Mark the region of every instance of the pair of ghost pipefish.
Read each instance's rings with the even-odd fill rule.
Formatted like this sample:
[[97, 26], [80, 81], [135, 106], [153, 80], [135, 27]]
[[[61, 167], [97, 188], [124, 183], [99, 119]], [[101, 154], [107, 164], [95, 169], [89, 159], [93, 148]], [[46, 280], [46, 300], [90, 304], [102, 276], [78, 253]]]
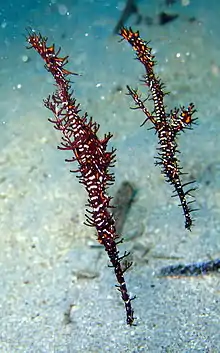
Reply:
[[[54, 120], [50, 119], [56, 129], [60, 131], [62, 136], [62, 142], [58, 149], [72, 151], [73, 155], [72, 159], [65, 161], [78, 163], [77, 176], [86, 189], [88, 197], [86, 224], [96, 228], [98, 242], [103, 245], [108, 255], [116, 276], [120, 293], [126, 310], [127, 324], [132, 325], [134, 321], [134, 313], [131, 303], [134, 298], [129, 296], [123, 273], [133, 264], [128, 261], [123, 268], [121, 261], [129, 254], [125, 252], [121, 257], [116, 245], [123, 240], [117, 240], [119, 236], [116, 231], [115, 220], [110, 210], [112, 207], [110, 203], [111, 198], [107, 193], [107, 189], [114, 181], [114, 175], [108, 171], [115, 163], [115, 150], [108, 151], [107, 146], [112, 135], [107, 133], [102, 140], [97, 135], [100, 126], [86, 113], [81, 115], [80, 105], [74, 97], [69, 76], [73, 73], [64, 68], [68, 62], [68, 57], [59, 57], [60, 49], [56, 52], [54, 45], [47, 46], [47, 38], [30, 30], [26, 39], [31, 48], [35, 49], [44, 61], [46, 70], [51, 73], [56, 83], [56, 91], [44, 101], [44, 105], [54, 114]], [[177, 109], [170, 113], [168, 122], [164, 107], [162, 85], [159, 79], [157, 79], [153, 71], [154, 62], [151, 50], [139, 36], [139, 32], [134, 32], [130, 29], [122, 28], [120, 35], [131, 44], [136, 51], [139, 59], [144, 64], [146, 71], [145, 80], [151, 91], [155, 105], [155, 116], [148, 111], [135, 90], [129, 89], [129, 93], [133, 98], [136, 104], [147, 116], [146, 120], [151, 120], [158, 134], [160, 143], [160, 162], [163, 166], [163, 170], [170, 182], [175, 188], [179, 196], [186, 220], [186, 228], [190, 229], [192, 222], [190, 215], [191, 211], [186, 201], [186, 196], [189, 192], [184, 192], [179, 176], [180, 172], [175, 154], [176, 150], [176, 137], [177, 133], [193, 123], [194, 104], [189, 105], [188, 110], [182, 107], [180, 111]]]

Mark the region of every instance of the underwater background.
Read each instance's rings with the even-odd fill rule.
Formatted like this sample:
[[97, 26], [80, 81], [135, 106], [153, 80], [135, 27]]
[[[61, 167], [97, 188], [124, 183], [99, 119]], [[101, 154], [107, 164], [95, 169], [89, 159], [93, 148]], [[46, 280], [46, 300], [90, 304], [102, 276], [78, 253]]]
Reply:
[[[99, 0], [7, 1], [1, 1], [0, 16], [0, 137], [0, 316], [0, 352], [7, 353], [66, 353], [137, 352], [174, 353], [220, 352], [220, 277], [218, 271], [202, 276], [160, 277], [160, 269], [169, 265], [186, 264], [220, 258], [220, 62], [219, 19], [220, 3], [215, 0], [165, 0], [109, 1]], [[48, 44], [55, 43], [57, 48], [62, 47], [61, 56], [69, 55], [68, 69], [81, 75], [73, 77], [74, 94], [83, 112], [87, 111], [100, 125], [100, 136], [110, 131], [113, 135], [111, 143], [116, 149], [117, 160], [114, 170], [116, 182], [108, 191], [113, 196], [125, 180], [135, 186], [136, 194], [122, 231], [124, 243], [119, 245], [120, 251], [129, 250], [134, 264], [125, 276], [129, 292], [138, 298], [133, 302], [137, 326], [126, 326], [124, 307], [119, 294], [114, 288], [115, 278], [104, 249], [98, 245], [94, 229], [84, 226], [85, 215], [86, 192], [70, 169], [77, 169], [76, 165], [65, 162], [66, 152], [56, 150], [61, 136], [48, 121], [50, 113], [43, 105], [43, 101], [54, 89], [52, 77], [45, 69], [41, 58], [32, 50], [26, 49], [26, 29], [32, 29], [48, 38]], [[130, 46], [117, 35], [117, 29], [122, 23], [140, 31], [140, 36], [151, 44], [157, 62], [156, 71], [170, 93], [165, 98], [168, 109], [193, 102], [196, 107], [197, 126], [178, 137], [180, 165], [187, 174], [182, 180], [196, 180], [197, 189], [194, 193], [198, 210], [193, 215], [195, 222], [191, 232], [184, 229], [184, 218], [177, 198], [172, 198], [172, 187], [165, 182], [159, 167], [154, 165], [157, 154], [157, 138], [149, 123], [139, 127], [144, 119], [143, 112], [129, 109], [133, 102], [127, 95], [126, 84], [139, 89], [143, 98], [149, 94], [148, 89], [140, 80], [145, 68], [137, 61]]]

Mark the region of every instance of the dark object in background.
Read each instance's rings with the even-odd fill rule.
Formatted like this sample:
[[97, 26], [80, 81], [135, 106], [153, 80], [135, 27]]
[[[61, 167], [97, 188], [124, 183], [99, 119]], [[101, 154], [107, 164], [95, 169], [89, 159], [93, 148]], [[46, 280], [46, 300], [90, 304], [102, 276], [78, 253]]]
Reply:
[[170, 6], [176, 3], [178, 1], [176, 0], [165, 0], [165, 4], [166, 6]]
[[132, 204], [134, 201], [135, 196], [137, 192], [132, 184], [128, 181], [123, 181], [116, 193], [114, 197], [114, 206], [115, 208], [113, 212], [113, 215], [115, 219], [116, 231], [117, 234], [122, 234], [122, 230], [126, 220], [128, 214]]
[[180, 264], [168, 266], [161, 269], [159, 275], [159, 276], [168, 277], [178, 277], [176, 278], [183, 277], [198, 276], [211, 274], [209, 273], [214, 272], [219, 272], [220, 268], [220, 259], [214, 259], [216, 260], [212, 260], [205, 262], [197, 262], [189, 264], [183, 265], [185, 264]]
[[162, 11], [159, 15], [159, 25], [164, 25], [170, 22], [171, 22], [179, 17], [179, 15], [177, 14], [170, 14], [163, 12]]
[[146, 25], [150, 26], [154, 24], [153, 18], [149, 16], [145, 16], [143, 20]]
[[119, 31], [122, 26], [123, 28], [123, 26], [132, 14], [138, 14], [138, 8], [135, 2], [135, 0], [127, 0], [126, 6], [125, 7], [118, 22], [117, 23], [113, 31], [113, 34], [117, 34]]
[[[138, 25], [141, 23], [148, 25], [148, 26], [153, 25], [165, 25], [173, 21], [178, 18], [179, 18], [180, 15], [176, 13], [167, 13], [166, 10], [162, 11], [158, 13], [153, 17], [151, 16], [147, 13], [146, 14], [141, 11], [137, 5], [137, 1], [133, 0], [127, 0], [124, 10], [123, 10], [119, 20], [116, 25], [113, 31], [113, 34], [118, 34], [118, 33], [122, 27], [124, 27], [126, 23], [129, 19], [131, 15], [135, 14], [136, 16], [135, 24]], [[178, 0], [164, 0], [163, 8], [168, 8], [175, 4]], [[191, 22], [195, 21], [195, 18], [191, 18], [187, 21]]]
[[[134, 186], [133, 184], [128, 181], [123, 181], [120, 185], [118, 189], [117, 189], [113, 199], [113, 208], [112, 212], [115, 222], [116, 233], [119, 234], [123, 234], [122, 232], [132, 205], [135, 201], [136, 193], [137, 195], [137, 190]], [[99, 244], [92, 244], [91, 247], [95, 248], [99, 248], [103, 245]], [[127, 233], [125, 239], [122, 240], [126, 241], [130, 240], [130, 239]], [[138, 231], [135, 235], [135, 236], [140, 235]]]

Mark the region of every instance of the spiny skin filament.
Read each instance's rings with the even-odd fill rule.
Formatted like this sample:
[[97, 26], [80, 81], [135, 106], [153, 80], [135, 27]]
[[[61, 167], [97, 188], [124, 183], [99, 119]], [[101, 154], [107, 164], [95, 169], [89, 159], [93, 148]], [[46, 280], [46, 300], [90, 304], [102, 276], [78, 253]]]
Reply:
[[124, 277], [124, 272], [132, 265], [129, 262], [124, 269], [121, 264], [122, 259], [128, 255], [127, 252], [120, 258], [116, 240], [120, 236], [116, 234], [115, 221], [110, 211], [111, 205], [110, 206], [111, 197], [105, 192], [114, 181], [114, 175], [108, 171], [114, 165], [115, 159], [115, 150], [107, 151], [108, 142], [112, 136], [109, 132], [103, 139], [99, 139], [97, 135], [100, 126], [90, 118], [89, 119], [87, 113], [80, 115], [80, 106], [76, 101], [71, 90], [70, 81], [68, 77], [72, 73], [64, 68], [68, 61], [68, 57], [63, 58], [59, 56], [60, 48], [56, 53], [54, 45], [47, 47], [47, 38], [30, 30], [26, 39], [30, 46], [30, 48], [34, 48], [45, 62], [45, 67], [52, 75], [56, 84], [56, 91], [44, 101], [45, 106], [53, 113], [55, 119], [48, 119], [53, 123], [55, 128], [61, 132], [62, 136], [62, 140], [61, 144], [58, 148], [62, 150], [69, 150], [73, 152], [73, 157], [67, 162], [78, 162], [78, 169], [74, 172], [78, 172], [79, 182], [83, 184], [88, 194], [88, 207], [86, 217], [86, 225], [96, 228], [98, 241], [103, 245], [108, 255], [115, 273], [118, 283], [117, 287], [120, 292], [125, 307], [128, 325], [132, 325], [134, 320], [134, 314], [131, 302], [134, 298], [130, 298], [127, 289]]
[[[131, 28], [125, 28], [123, 27], [119, 33], [132, 47], [135, 50], [137, 58], [143, 65], [145, 69], [145, 73], [142, 80], [149, 89], [150, 93], [146, 100], [142, 100], [140, 95], [137, 91], [127, 86], [128, 93], [133, 99], [135, 106], [133, 109], [138, 109], [142, 110], [146, 117], [146, 118], [142, 124], [143, 126], [148, 120], [152, 123], [158, 137], [158, 141], [159, 145], [158, 150], [158, 157], [156, 157], [156, 165], [160, 165], [167, 182], [169, 182], [174, 188], [176, 195], [174, 195], [179, 197], [185, 220], [185, 228], [191, 230], [193, 220], [191, 217], [191, 212], [196, 210], [190, 207], [190, 205], [194, 200], [188, 201], [188, 196], [192, 197], [191, 192], [197, 188], [193, 187], [184, 192], [184, 187], [195, 182], [193, 181], [183, 184], [180, 178], [182, 174], [177, 155], [178, 152], [177, 147], [177, 137], [180, 132], [187, 129], [191, 129], [196, 119], [192, 117], [196, 111], [193, 102], [186, 108], [183, 106], [178, 109], [176, 108], [168, 113], [164, 102], [164, 95], [169, 94], [164, 91], [164, 85], [154, 72], [155, 61], [152, 53], [152, 49], [148, 46], [149, 42], [146, 42], [141, 39], [138, 32], [133, 32]], [[150, 96], [154, 105], [154, 112], [150, 112], [145, 105], [145, 102]]]

